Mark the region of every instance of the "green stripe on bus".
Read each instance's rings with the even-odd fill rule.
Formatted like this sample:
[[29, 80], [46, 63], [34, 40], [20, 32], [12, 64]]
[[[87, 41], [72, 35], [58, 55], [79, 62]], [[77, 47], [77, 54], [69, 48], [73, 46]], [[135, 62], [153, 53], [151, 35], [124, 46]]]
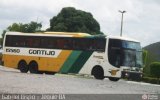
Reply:
[[78, 58], [82, 52], [83, 51], [72, 51], [71, 55], [70, 55], [63, 65], [60, 70], [61, 73], [68, 73], [69, 70]]
[[78, 73], [87, 61], [91, 55], [92, 55], [93, 51], [83, 51], [79, 57], [77, 58], [75, 62], [70, 69], [68, 73]]

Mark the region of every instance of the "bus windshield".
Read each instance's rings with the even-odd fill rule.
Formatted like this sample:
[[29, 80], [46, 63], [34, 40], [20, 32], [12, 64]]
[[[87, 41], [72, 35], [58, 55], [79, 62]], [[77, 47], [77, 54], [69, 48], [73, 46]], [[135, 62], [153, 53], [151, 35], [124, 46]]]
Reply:
[[139, 42], [135, 42], [122, 40], [115, 39], [111, 39], [109, 40], [108, 55], [109, 63], [114, 66], [119, 68], [120, 66], [137, 67], [142, 67], [142, 50]]

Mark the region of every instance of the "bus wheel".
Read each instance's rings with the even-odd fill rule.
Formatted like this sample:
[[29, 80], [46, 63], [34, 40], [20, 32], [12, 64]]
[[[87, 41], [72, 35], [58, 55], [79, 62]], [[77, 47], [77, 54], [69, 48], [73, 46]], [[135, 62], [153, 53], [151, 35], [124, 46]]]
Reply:
[[119, 80], [121, 78], [109, 77], [110, 82], [111, 81], [115, 81], [115, 82]]
[[20, 72], [25, 73], [27, 73], [29, 69], [27, 63], [24, 61], [20, 61], [18, 64], [18, 70], [19, 68]]
[[34, 62], [30, 62], [29, 65], [29, 69], [30, 73], [33, 73], [38, 74], [38, 64], [37, 63], [33, 61]]
[[104, 78], [104, 72], [102, 67], [100, 66], [95, 66], [92, 70], [91, 74], [97, 79], [103, 80]]
[[43, 74], [45, 72], [41, 71], [36, 72], [39, 74]]
[[56, 72], [47, 72], [46, 70], [45, 74], [52, 75], [56, 74]]

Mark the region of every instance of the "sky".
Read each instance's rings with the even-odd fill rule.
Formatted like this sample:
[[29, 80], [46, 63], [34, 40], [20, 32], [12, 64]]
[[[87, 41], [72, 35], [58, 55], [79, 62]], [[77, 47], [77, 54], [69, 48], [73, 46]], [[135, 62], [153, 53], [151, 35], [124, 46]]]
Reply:
[[0, 0], [0, 34], [1, 34], [3, 30], [13, 23], [28, 23], [32, 21], [36, 21], [42, 23], [42, 29], [44, 30], [48, 28], [50, 24], [49, 21], [52, 17], [57, 15], [61, 10], [62, 8], [67, 7], [73, 7], [79, 10], [84, 10], [82, 11], [90, 12], [93, 16], [99, 23], [101, 28], [101, 31], [107, 35], [118, 36], [120, 35], [121, 19], [122, 13], [118, 12], [119, 10], [123, 11], [123, 10], [127, 12], [125, 14], [124, 12], [123, 29], [123, 36], [125, 37], [129, 37], [137, 40], [141, 42], [141, 44], [143, 47], [148, 45], [152, 43], [159, 42], [160, 40], [160, 0]]

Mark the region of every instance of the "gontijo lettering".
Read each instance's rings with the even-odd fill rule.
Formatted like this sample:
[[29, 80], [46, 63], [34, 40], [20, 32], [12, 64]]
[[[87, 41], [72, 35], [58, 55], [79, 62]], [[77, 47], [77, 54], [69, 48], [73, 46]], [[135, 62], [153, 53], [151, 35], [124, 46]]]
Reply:
[[29, 51], [29, 55], [30, 54], [43, 55], [55, 55], [55, 51], [51, 51], [43, 50], [36, 50], [30, 49]]

